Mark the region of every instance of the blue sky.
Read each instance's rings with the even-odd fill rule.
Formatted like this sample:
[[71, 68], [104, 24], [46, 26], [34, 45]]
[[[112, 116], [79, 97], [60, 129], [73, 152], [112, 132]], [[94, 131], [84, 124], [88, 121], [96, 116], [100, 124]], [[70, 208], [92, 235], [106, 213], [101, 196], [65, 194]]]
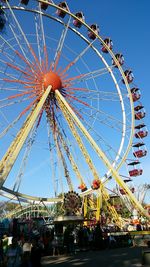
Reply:
[[[150, 8], [150, 2], [147, 0], [143, 1], [137, 0], [132, 0], [122, 1], [118, 0], [98, 1], [92, 1], [81, 0], [77, 5], [77, 1], [73, 1], [69, 0], [68, 3], [71, 10], [84, 10], [84, 14], [89, 24], [95, 22], [100, 26], [100, 33], [105, 36], [109, 36], [112, 38], [115, 49], [122, 52], [125, 58], [125, 65], [129, 68], [131, 68], [134, 74], [134, 81], [136, 85], [141, 91], [141, 101], [145, 108], [146, 112], [146, 116], [144, 120], [149, 132], [150, 126], [150, 71], [149, 67], [150, 59], [150, 52], [149, 48], [150, 40], [150, 36], [149, 32], [150, 26], [150, 20], [149, 16]], [[142, 165], [144, 172], [142, 177], [136, 178], [138, 183], [150, 183], [150, 139], [149, 135], [144, 139], [147, 149], [148, 153], [146, 157], [142, 159]], [[147, 201], [150, 201], [150, 191], [147, 197]]]
[[[134, 76], [134, 84], [140, 88], [142, 96], [141, 97], [141, 101], [145, 108], [146, 112], [146, 116], [144, 121], [149, 131], [150, 128], [150, 123], [149, 116], [150, 112], [149, 97], [149, 78], [150, 76], [149, 71], [150, 53], [149, 48], [150, 38], [149, 31], [150, 23], [149, 18], [150, 4], [148, 0], [143, 2], [139, 0], [132, 0], [122, 1], [116, 0], [100, 1], [96, 0], [91, 2], [86, 0], [78, 1], [68, 0], [67, 2], [70, 9], [74, 14], [78, 11], [83, 11], [86, 21], [90, 25], [94, 23], [98, 24], [100, 28], [100, 34], [103, 38], [109, 36], [113, 41], [115, 51], [119, 51], [124, 55], [125, 61], [125, 66], [133, 70]], [[135, 178], [135, 183], [139, 184], [144, 183], [150, 183], [149, 172], [149, 166], [150, 158], [149, 154], [150, 146], [149, 135], [144, 141], [146, 145], [148, 153], [146, 157], [142, 159], [142, 167], [144, 172], [142, 176]], [[36, 170], [36, 175], [42, 165], [43, 167], [44, 175], [46, 172], [46, 167], [49, 161], [43, 156], [42, 160], [37, 157], [38, 166]], [[30, 161], [30, 172], [29, 174], [33, 176], [34, 172], [34, 168], [32, 168], [32, 164]], [[37, 177], [35, 176], [31, 191], [31, 192], [36, 189], [34, 185]], [[30, 26], [27, 22], [25, 27], [29, 28]], [[40, 193], [40, 185], [38, 190]], [[94, 69], [97, 69], [96, 64]], [[148, 196], [147, 197], [147, 201], [149, 201]], [[57, 0], [56, 3], [60, 3]], [[28, 183], [26, 185], [28, 188]], [[21, 21], [24, 22], [24, 19]], [[12, 174], [13, 177], [13, 171]]]

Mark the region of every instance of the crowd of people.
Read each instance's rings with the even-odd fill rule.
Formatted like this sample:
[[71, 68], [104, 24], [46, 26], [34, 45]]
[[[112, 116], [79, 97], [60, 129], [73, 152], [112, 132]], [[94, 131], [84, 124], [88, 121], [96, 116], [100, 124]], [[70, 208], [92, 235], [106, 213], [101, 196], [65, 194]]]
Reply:
[[68, 225], [61, 227], [57, 227], [45, 228], [45, 230], [41, 232], [37, 229], [29, 233], [19, 232], [12, 236], [10, 233], [6, 233], [1, 236], [0, 243], [0, 266], [13, 267], [41, 267], [41, 260], [42, 256], [48, 255], [57, 256], [62, 254], [66, 254], [71, 255], [75, 254], [79, 251], [96, 250], [109, 249], [117, 247], [126, 246], [132, 246], [132, 240], [129, 234], [122, 236], [113, 236], [106, 230], [101, 229], [100, 224], [90, 227], [83, 225], [76, 225], [76, 226], [68, 224]]
[[22, 241], [19, 237], [13, 236], [15, 237], [11, 237], [11, 241], [10, 242], [10, 237], [5, 234], [0, 240], [0, 266], [3, 267], [40, 267], [41, 265], [41, 259], [43, 251], [42, 243], [41, 245], [39, 242], [39, 238], [32, 238], [30, 241], [30, 238], [25, 238], [23, 242]]

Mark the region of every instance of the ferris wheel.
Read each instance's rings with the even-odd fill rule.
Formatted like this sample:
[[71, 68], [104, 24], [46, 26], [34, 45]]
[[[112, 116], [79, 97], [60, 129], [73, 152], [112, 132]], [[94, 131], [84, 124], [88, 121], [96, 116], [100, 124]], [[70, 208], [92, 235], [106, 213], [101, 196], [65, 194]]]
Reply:
[[[140, 149], [144, 143], [140, 140], [147, 135], [146, 126], [142, 123], [135, 126], [135, 119], [140, 120], [145, 116], [141, 102], [135, 107], [134, 102], [139, 101], [140, 91], [133, 83], [133, 71], [124, 67], [124, 58], [122, 53], [115, 51], [115, 47], [110, 37], [102, 37], [101, 30], [97, 24], [88, 24], [83, 12], [79, 10], [71, 11], [66, 2], [56, 3], [42, 0], [36, 1], [25, 0], [17, 1], [12, 1], [3, 0], [0, 7], [0, 88], [1, 92], [0, 107], [0, 126], [1, 148], [0, 155], [2, 159], [0, 165], [0, 178], [1, 194], [15, 196], [18, 200], [43, 201], [55, 202], [60, 201], [64, 192], [72, 191], [84, 195], [97, 191], [101, 191], [104, 198], [108, 198], [108, 194], [105, 189], [105, 185], [110, 186], [115, 182], [123, 190], [137, 209], [146, 216], [148, 216], [128, 185], [119, 174], [126, 163], [129, 152], [135, 147], [134, 155], [137, 161], [132, 161], [131, 166], [135, 166], [139, 158], [146, 155], [146, 149]], [[141, 174], [141, 170], [135, 168], [129, 172], [130, 178]], [[134, 143], [133, 138], [139, 138], [139, 142]]]

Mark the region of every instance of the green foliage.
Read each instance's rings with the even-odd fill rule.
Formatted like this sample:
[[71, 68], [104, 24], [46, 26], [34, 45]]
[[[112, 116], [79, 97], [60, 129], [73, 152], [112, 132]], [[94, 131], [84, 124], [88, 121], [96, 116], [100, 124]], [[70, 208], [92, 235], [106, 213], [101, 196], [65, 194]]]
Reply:
[[6, 215], [8, 213], [20, 206], [18, 203], [12, 202], [8, 202], [2, 201], [4, 202], [0, 202], [0, 217], [2, 217]]
[[[111, 197], [110, 203], [115, 207], [118, 214], [122, 216], [121, 217], [125, 218], [129, 218], [131, 215], [131, 213], [128, 209], [123, 201], [122, 202], [119, 196], [118, 197], [112, 198]], [[119, 208], [116, 208], [117, 207]]]

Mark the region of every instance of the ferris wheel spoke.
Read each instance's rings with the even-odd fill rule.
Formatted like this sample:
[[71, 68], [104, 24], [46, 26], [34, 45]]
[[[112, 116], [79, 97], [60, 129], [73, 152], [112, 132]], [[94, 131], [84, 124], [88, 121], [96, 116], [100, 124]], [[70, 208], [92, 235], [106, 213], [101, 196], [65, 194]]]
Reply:
[[[84, 180], [81, 174], [77, 164], [75, 160], [74, 159], [73, 155], [70, 150], [73, 144], [69, 142], [69, 141], [66, 134], [65, 133], [63, 128], [60, 124], [59, 117], [57, 117], [55, 121], [56, 121], [55, 126], [55, 132], [57, 132], [58, 139], [59, 143], [62, 148], [64, 152], [63, 155], [67, 155], [64, 157], [67, 157], [70, 163], [72, 169], [75, 173], [76, 174], [76, 178], [79, 180], [79, 184], [85, 185]], [[70, 181], [70, 177], [68, 177], [67, 166], [66, 164], [65, 166], [65, 158], [64, 158], [63, 162], [63, 166], [66, 179], [67, 177], [69, 188], [71, 188], [70, 186], [72, 182]], [[62, 154], [61, 157], [62, 159]]]
[[[24, 83], [28, 83], [29, 85], [29, 82], [23, 81], [25, 80], [21, 78], [23, 74], [24, 75], [26, 75], [30, 78], [27, 80], [31, 80], [30, 76], [31, 78], [32, 76], [30, 74], [19, 67], [13, 64], [6, 62], [6, 66], [5, 70], [1, 71], [3, 70], [0, 70], [0, 73], [3, 78], [0, 78], [0, 80], [4, 81], [4, 82], [8, 81], [6, 82], [11, 82], [18, 83], [20, 80], [20, 84], [21, 82]], [[11, 73], [8, 73], [8, 70], [6, 73], [6, 69], [8, 68], [12, 69], [16, 71], [17, 72], [12, 75]], [[7, 77], [9, 78], [4, 78]]]
[[[98, 121], [99, 123], [104, 124], [119, 131], [122, 129], [122, 121], [113, 116], [108, 113], [105, 112], [101, 110], [98, 110], [97, 108], [87, 104], [85, 105], [86, 104], [82, 101], [78, 101], [82, 104], [88, 107], [89, 109], [89, 113], [83, 110], [85, 109], [81, 108], [79, 110], [78, 106], [77, 108], [75, 104], [74, 101], [72, 106], [72, 102], [69, 101], [70, 105], [75, 109], [78, 110], [78, 114], [80, 114], [80, 118], [81, 116], [83, 120], [85, 119], [83, 115], [85, 115], [90, 118], [94, 119], [93, 122], [94, 124], [94, 121]], [[76, 100], [75, 97], [74, 100]], [[101, 117], [102, 119], [99, 118]], [[92, 111], [93, 109], [93, 113]], [[120, 124], [120, 128], [119, 126]]]
[[[84, 180], [76, 163], [76, 161], [75, 161], [73, 156], [70, 150], [71, 145], [72, 146], [69, 142], [69, 144], [66, 144], [70, 141], [66, 139], [68, 138], [67, 137], [65, 133], [64, 132], [63, 128], [61, 126], [61, 131], [59, 126], [57, 126], [57, 129], [58, 137], [65, 153], [67, 157], [68, 158], [73, 170], [75, 171], [76, 175], [79, 180], [80, 185], [81, 184], [85, 184]], [[58, 121], [57, 119], [57, 124], [60, 125]]]
[[[15, 61], [14, 60], [14, 56], [13, 58], [12, 54], [7, 53], [9, 52], [4, 51], [4, 49], [0, 49], [0, 53], [11, 62]], [[5, 64], [5, 61], [1, 59], [1, 63], [4, 64]], [[0, 38], [1, 40], [1, 35]]]
[[[56, 176], [55, 171], [55, 159], [56, 153], [55, 155], [56, 144], [54, 144], [52, 134], [50, 122], [50, 118], [47, 114], [46, 119], [47, 126], [48, 140], [48, 144], [49, 152], [50, 152], [49, 154], [51, 166], [51, 173], [52, 183], [55, 197], [57, 194], [57, 187], [55, 179]], [[62, 191], [63, 193], [63, 188]]]
[[2, 138], [10, 129], [14, 128], [15, 124], [20, 120], [21, 116], [20, 115], [17, 117], [10, 123], [7, 118], [2, 112], [0, 109], [1, 116], [4, 117], [5, 120], [7, 124], [7, 127], [4, 129], [3, 130], [0, 134], [0, 138]]
[[27, 53], [23, 47], [22, 42], [23, 41], [19, 39], [17, 34], [15, 32], [16, 29], [14, 30], [12, 25], [9, 24], [10, 29], [16, 41], [16, 42], [18, 45], [20, 49], [20, 50], [25, 58], [26, 58], [26, 59], [29, 63], [29, 58], [27, 57]]
[[92, 72], [84, 74], [82, 78], [77, 80], [77, 82], [84, 81], [82, 82], [86, 81], [90, 81], [89, 80], [97, 78], [101, 76], [102, 75], [108, 74], [109, 72], [107, 68], [102, 68], [104, 69], [95, 70]]
[[[95, 121], [99, 122], [101, 124], [107, 125], [108, 127], [116, 130], [120, 132], [122, 128], [122, 122], [116, 118], [111, 116], [105, 112], [101, 111], [95, 111], [95, 113], [93, 113], [93, 115], [87, 113], [83, 111], [82, 110], [83, 114], [84, 114], [88, 117], [89, 117]], [[101, 116], [101, 119], [98, 117]]]
[[[9, 101], [8, 103], [0, 104], [0, 109], [10, 106], [11, 106], [25, 102], [31, 98], [29, 96], [28, 98], [24, 98], [20, 100], [10, 101], [12, 102]], [[6, 101], [7, 99], [7, 101], [11, 99], [9, 98], [1, 100], [0, 99], [0, 103], [2, 101]]]
[[[53, 159], [56, 159], [56, 162], [59, 162], [59, 166], [58, 169], [60, 172], [56, 174], [56, 171], [54, 167], [52, 165], [52, 177], [55, 195], [56, 195], [56, 191], [58, 194], [59, 185], [61, 188], [61, 192], [63, 192], [64, 191], [62, 179], [62, 170], [66, 178], [67, 184], [71, 191], [72, 187], [72, 185], [67, 171], [66, 164], [61, 151], [58, 140], [58, 129], [54, 113], [53, 112], [53, 111], [46, 110], [47, 123], [48, 135], [48, 139], [50, 155], [50, 160], [52, 164], [52, 161], [54, 166], [55, 164], [55, 160]], [[57, 179], [55, 178], [57, 175]], [[51, 136], [51, 140], [50, 137], [50, 135]], [[51, 131], [51, 135], [50, 134]], [[58, 177], [59, 175], [59, 179]]]
[[65, 37], [66, 38], [69, 27], [71, 21], [71, 17], [70, 15], [67, 23], [65, 27], [62, 31], [58, 44], [55, 55], [54, 56], [53, 62], [52, 66], [54, 67], [54, 71], [56, 71], [56, 70], [59, 60], [65, 41]]
[[[1, 49], [0, 50], [3, 56], [7, 58], [9, 61], [10, 62], [6, 62], [6, 64], [5, 68], [9, 67], [7, 65], [8, 63], [9, 65], [11, 61], [11, 64], [21, 69], [22, 67], [21, 63], [15, 62], [15, 65], [14, 62], [16, 56], [24, 62], [22, 63], [26, 63], [27, 65], [27, 66], [31, 67], [31, 65], [28, 61], [28, 59], [26, 59], [26, 54], [25, 56], [21, 55], [18, 51], [16, 51], [12, 45], [11, 46], [10, 40], [6, 40], [1, 34], [0, 37], [0, 38], [3, 43], [3, 48]], [[5, 51], [6, 50], [11, 48], [12, 54], [9, 53]], [[1, 59], [1, 61], [4, 65], [5, 61]], [[34, 73], [33, 69], [31, 69], [32, 71], [32, 73]], [[6, 46], [5, 50], [4, 49], [4, 45]]]
[[[108, 120], [108, 123], [106, 118], [103, 119], [96, 119], [96, 122], [101, 124], [104, 125], [105, 125], [109, 128], [114, 129], [120, 133], [120, 132], [122, 128], [121, 125], [119, 129], [116, 124], [118, 123], [114, 124], [110, 124]], [[90, 124], [89, 123], [88, 117], [91, 121], [95, 119], [96, 114], [88, 116], [90, 115], [85, 113], [87, 115], [85, 119], [84, 117], [84, 122], [85, 122], [87, 126], [88, 124], [88, 128], [89, 130], [91, 129], [92, 131], [93, 126], [94, 125]]]
[[[54, 139], [56, 147], [56, 152], [57, 158], [59, 161], [59, 170], [63, 171], [65, 177], [66, 177], [67, 185], [70, 187], [68, 188], [72, 188], [71, 181], [70, 183], [70, 178], [68, 176], [68, 172], [67, 175], [66, 174], [65, 165], [64, 167], [65, 162], [64, 164], [64, 158], [63, 160], [62, 155], [60, 151], [58, 141], [56, 137], [56, 135], [55, 133]], [[62, 187], [63, 187], [62, 177], [62, 173], [61, 172], [61, 177], [59, 177], [59, 182]]]
[[[83, 73], [85, 74], [80, 74], [76, 76], [75, 76], [65, 79], [64, 80], [65, 83], [69, 83], [71, 85], [81, 82], [85, 82], [92, 79], [97, 78], [103, 75], [105, 75], [109, 73], [111, 68], [106, 67], [106, 68], [98, 70], [94, 70], [93, 72]], [[67, 70], [63, 70], [65, 71], [61, 72], [61, 75], [64, 75]]]
[[101, 76], [104, 75], [108, 74], [109, 72], [107, 68], [102, 69], [96, 70], [95, 70], [92, 72], [87, 73], [83, 74], [81, 74], [77, 76], [70, 78], [69, 78], [64, 81], [69, 81], [71, 84], [72, 85], [82, 82], [86, 82], [90, 80], [92, 80]]
[[[92, 43], [88, 44], [86, 48], [81, 51], [79, 55], [77, 55], [77, 57], [67, 65], [61, 74], [64, 74], [66, 72], [73, 66], [77, 63], [79, 59], [83, 59], [82, 58], [91, 47], [91, 45], [95, 42], [93, 41]], [[86, 74], [85, 75], [86, 77]]]
[[29, 70], [27, 73], [27, 71], [22, 68], [24, 67], [20, 67], [14, 64], [7, 62], [6, 61], [6, 66], [11, 67], [9, 68], [13, 69], [21, 74], [26, 75], [30, 78], [28, 79], [32, 79], [32, 72], [30, 75]]
[[45, 35], [44, 31], [43, 22], [43, 18], [41, 8], [40, 2], [38, 8], [39, 8], [39, 12], [34, 15], [35, 19], [36, 36], [37, 42], [38, 51], [39, 59], [40, 64], [42, 64], [42, 58], [44, 58], [44, 47], [46, 47]]
[[[1, 91], [5, 91], [16, 92], [16, 91], [19, 92], [24, 92], [24, 89], [20, 89], [20, 87], [3, 87], [2, 86]], [[1, 80], [1, 79], [0, 78], [0, 80]], [[3, 80], [3, 79], [2, 78], [2, 80]]]
[[[102, 190], [103, 196], [107, 203], [109, 196], [107, 192], [104, 188], [102, 184], [101, 185], [99, 181], [99, 177], [100, 178], [98, 173], [88, 153], [88, 152], [85, 147], [73, 123], [73, 121], [71, 121], [71, 119], [70, 114], [66, 111], [68, 110], [63, 109], [63, 108], [60, 102], [59, 101], [59, 105], [61, 106], [61, 109], [65, 118], [67, 121], [71, 131], [78, 144], [87, 163], [92, 173], [94, 178], [94, 182], [95, 184], [95, 180], [97, 184], [98, 182], [101, 188], [101, 189], [98, 190]], [[114, 208], [113, 212], [116, 217], [116, 221], [120, 222], [119, 217], [117, 213]], [[106, 204], [110, 206], [109, 203]], [[59, 94], [57, 90], [58, 96]], [[109, 207], [111, 209], [112, 211], [111, 207]], [[57, 99], [58, 101], [58, 98]]]
[[[141, 205], [137, 200], [128, 187], [122, 179], [118, 173], [115, 169], [111, 164], [108, 159], [104, 153], [96, 143], [92, 137], [90, 135], [86, 129], [80, 121], [75, 114], [71, 109], [65, 100], [61, 95], [57, 89], [56, 91], [56, 96], [58, 101], [61, 106], [61, 109], [65, 110], [66, 109], [68, 113], [74, 120], [76, 124], [87, 139], [93, 148], [97, 153], [97, 154], [104, 163], [107, 168], [111, 170], [111, 172], [114, 177], [116, 181], [125, 191], [131, 200], [141, 213], [145, 216], [147, 216], [147, 215], [144, 209]], [[67, 120], [67, 117], [66, 118]]]
[[[15, 20], [13, 22], [9, 21], [9, 17], [8, 19], [7, 14], [5, 14], [5, 18], [7, 22], [11, 32], [18, 45], [18, 48], [19, 46], [21, 53], [22, 51], [22, 54], [28, 62], [30, 61], [28, 57], [27, 56], [27, 52], [25, 48], [23, 47], [24, 41], [27, 45], [27, 46], [29, 50], [29, 44], [27, 39], [17, 19], [13, 11], [8, 2], [7, 1], [8, 8], [10, 12], [11, 16], [11, 19]], [[21, 39], [20, 34], [21, 32], [21, 36], [23, 37], [23, 40]], [[17, 33], [17, 29], [19, 32], [19, 33]], [[15, 26], [14, 24], [15, 22]]]
[[[4, 113], [4, 111], [3, 113], [1, 109], [0, 111], [1, 116], [4, 120], [6, 124], [7, 123], [8, 125], [9, 121], [7, 118], [7, 117]], [[1, 122], [1, 124], [2, 124], [2, 123]]]
[[[8, 47], [13, 51], [11, 52], [15, 52], [16, 51], [13, 46], [13, 45], [10, 44], [10, 41], [6, 40], [1, 34], [0, 37], [0, 38], [2, 42], [2, 43], [1, 47], [2, 45], [1, 52], [4, 53], [4, 44], [6, 46], [7, 44], [7, 48]], [[6, 55], [9, 55], [10, 59], [11, 58], [13, 57], [11, 55], [7, 53]]]
[[[104, 148], [103, 149], [111, 162], [116, 161], [116, 157], [118, 156], [118, 153], [116, 149], [112, 146], [108, 140], [105, 140], [107, 139], [103, 137], [105, 136], [100, 135], [98, 131], [94, 130], [92, 126], [91, 126], [87, 120], [84, 120], [85, 125], [87, 128], [88, 132], [92, 135], [94, 134], [95, 135], [95, 139], [98, 144], [102, 144], [100, 145]], [[117, 129], [119, 133], [120, 133], [120, 129]], [[112, 155], [114, 156], [115, 154], [115, 160], [114, 157], [113, 158]], [[106, 124], [108, 127], [113, 128], [111, 127]], [[101, 124], [105, 124], [104, 122]], [[121, 157], [120, 154], [119, 157]], [[94, 120], [94, 117], [93, 118]]]
[[[121, 221], [114, 208], [110, 205], [109, 196], [111, 191], [107, 192], [106, 182], [111, 186], [118, 184], [118, 192], [121, 187], [127, 195], [120, 198], [129, 207], [133, 206], [145, 216], [146, 214], [132, 193], [129, 185], [124, 183], [124, 179], [119, 173], [125, 170], [130, 174], [126, 165], [129, 151], [133, 156], [132, 142], [135, 135], [134, 128], [134, 112], [133, 99], [126, 75], [122, 66], [124, 60], [122, 54], [115, 54], [112, 45], [110, 38], [103, 39], [99, 34], [99, 26], [95, 24], [89, 25], [85, 20], [82, 11], [74, 14], [68, 8], [66, 2], [56, 3], [42, 0], [30, 1], [27, 6], [25, 1], [14, 1], [4, 0], [2, 4], [1, 15], [5, 23], [0, 35], [0, 90], [1, 94], [0, 107], [0, 133], [3, 157], [0, 163], [0, 188], [15, 196], [15, 200], [22, 201], [22, 198], [33, 201], [45, 202], [49, 199], [55, 202], [57, 194], [62, 194], [58, 201], [63, 200], [65, 191], [78, 190], [83, 197], [89, 194], [97, 195], [103, 199], [116, 224], [121, 225]], [[38, 177], [38, 186], [42, 185], [42, 194], [54, 194], [54, 198], [39, 198], [20, 193], [21, 190], [31, 192], [29, 185]], [[99, 181], [101, 186], [96, 190], [92, 189], [94, 180]], [[32, 194], [41, 195], [40, 189], [36, 188], [36, 193], [33, 188]], [[32, 175], [32, 181], [28, 178], [38, 169], [38, 175]], [[100, 210], [100, 200], [99, 204], [91, 206]], [[46, 162], [41, 167], [41, 156]], [[49, 93], [46, 89], [50, 84], [51, 88]], [[139, 145], [135, 147], [136, 151], [140, 149]], [[101, 218], [98, 212], [96, 219]], [[48, 182], [48, 189], [44, 186]], [[29, 27], [25, 22], [29, 21]], [[6, 187], [2, 186], [6, 181]], [[87, 209], [84, 209], [84, 216]], [[20, 161], [20, 166], [16, 164]], [[98, 172], [102, 173], [102, 178]], [[9, 148], [7, 148], [13, 139]], [[10, 174], [13, 165], [13, 169]]]
[[[2, 75], [10, 78], [14, 80], [14, 81], [17, 80], [17, 77], [11, 74], [12, 73], [7, 73], [4, 71], [0, 71], [0, 75], [1, 73]], [[5, 78], [1, 78], [0, 80], [4, 81]], [[7, 78], [6, 77], [6, 79], [7, 79]]]
[[63, 155], [60, 145], [61, 144], [57, 141], [58, 148], [60, 156], [60, 157], [62, 164], [64, 172], [64, 174], [66, 178], [68, 186], [70, 191], [73, 191], [73, 189], [74, 191], [73, 186], [70, 176], [67, 166], [65, 158]]
[[29, 115], [26, 120], [26, 122], [18, 133], [14, 141], [11, 145], [8, 150], [5, 154], [0, 163], [0, 184], [3, 185], [7, 177], [13, 166], [13, 165], [16, 160], [21, 149], [27, 138], [29, 133], [31, 130], [40, 112], [42, 107], [44, 104], [51, 90], [51, 86], [49, 86], [43, 95], [41, 99], [36, 106], [36, 107]]
[[[88, 91], [84, 94], [83, 95], [84, 91], [83, 90], [83, 94], [81, 89], [81, 92], [76, 92], [76, 89], [74, 93], [73, 91], [74, 90], [69, 90], [68, 95], [66, 92], [66, 99], [68, 99], [71, 105], [71, 101], [74, 101], [73, 104], [76, 105], [80, 103], [84, 105], [86, 109], [90, 112], [90, 108], [97, 110], [99, 107], [99, 100], [102, 100], [99, 98], [99, 94], [98, 94], [94, 92], [93, 91], [93, 95], [89, 92]], [[94, 103], [96, 104], [92, 106], [92, 103]], [[82, 105], [79, 105], [79, 109], [80, 107]]]
[[16, 16], [15, 17], [15, 12], [14, 14], [13, 10], [10, 5], [8, 1], [7, 0], [7, 5], [11, 15], [11, 19], [12, 17], [17, 27], [15, 28], [18, 29], [21, 34], [23, 38], [23, 39], [27, 45], [28, 49], [30, 46], [25, 34], [24, 35], [23, 29], [22, 29], [20, 24]]
[[[87, 90], [87, 93], [89, 94], [83, 94], [83, 93], [79, 95], [81, 99], [85, 99], [88, 101], [86, 102], [91, 101], [96, 101], [94, 100], [99, 101], [97, 100], [102, 101], [114, 101], [118, 102], [120, 101], [118, 97], [118, 94], [114, 92], [101, 91], [93, 90]], [[71, 92], [72, 91], [84, 91], [83, 92], [85, 91], [84, 88], [80, 90], [80, 87], [79, 89], [77, 88], [73, 89], [75, 88], [69, 88]], [[123, 97], [126, 98], [126, 95]]]
[[[14, 50], [13, 46], [0, 35], [0, 37], [5, 43], [14, 53], [14, 57], [18, 56], [18, 58], [26, 64], [26, 72], [24, 69], [22, 65], [18, 64], [18, 62], [14, 64], [14, 58], [10, 58], [7, 52], [7, 57], [11, 63], [9, 62], [0, 61], [4, 64], [5, 62], [5, 70], [0, 72], [6, 76], [11, 77], [13, 82], [17, 82], [18, 78], [18, 75], [27, 75], [29, 81], [35, 74], [34, 68], [34, 64], [30, 64], [26, 58], [26, 55], [25, 57], [18, 52], [19, 51]], [[11, 75], [6, 72], [6, 71], [8, 67], [12, 70], [12, 69], [15, 70], [15, 74], [16, 76]], [[5, 79], [10, 82], [12, 81], [3, 77], [3, 81]], [[4, 57], [6, 53], [2, 52], [4, 55]], [[39, 67], [37, 66], [35, 69], [36, 69]]]
[[[0, 59], [1, 65], [4, 67], [3, 65], [6, 65], [5, 68], [6, 70], [7, 66], [7, 64], [8, 62], [2, 59]], [[0, 52], [5, 56], [7, 55], [2, 52], [4, 51], [0, 49]], [[12, 59], [11, 58], [11, 60], [12, 60]]]
[[[37, 64], [38, 62], [38, 66], [40, 70], [41, 69], [39, 63], [39, 61], [36, 56], [26, 36], [26, 35], [23, 30], [14, 12], [13, 11], [13, 10], [10, 5], [8, 1], [7, 4], [7, 5], [11, 15], [11, 17], [14, 21], [14, 22], [16, 25], [15, 30], [17, 31], [18, 29], [19, 34], [16, 34], [13, 28], [14, 26], [14, 24], [13, 23], [11, 27], [12, 31], [12, 32], [21, 50], [23, 56], [27, 63], [31, 65], [30, 61], [31, 55], [32, 57]], [[18, 35], [21, 35], [22, 39], [22, 41], [21, 40], [19, 41]], [[27, 49], [23, 48], [22, 43], [25, 45], [26, 43], [26, 48]], [[14, 51], [18, 54], [19, 56], [19, 52], [18, 51]], [[25, 54], [26, 49], [28, 50], [27, 51]], [[28, 56], [27, 58], [27, 54], [28, 52]]]
[[16, 178], [15, 183], [14, 181], [13, 191], [18, 192], [21, 185], [21, 182], [24, 174], [28, 159], [29, 155], [31, 151], [32, 145], [34, 144], [37, 131], [37, 129], [38, 128], [34, 127], [31, 132], [29, 136], [29, 141], [28, 139], [27, 143], [23, 157], [21, 163], [19, 171]]
[[[71, 121], [69, 113], [66, 112], [64, 108], [63, 110], [61, 105], [61, 109], [63, 113], [65, 118], [67, 121], [72, 133], [74, 136], [82, 152], [83, 156], [84, 156], [87, 163], [95, 178], [95, 179], [99, 180], [99, 175], [97, 173], [96, 169], [93, 164], [88, 152], [85, 147], [75, 127], [72, 121]], [[60, 106], [61, 104], [61, 103], [58, 98], [59, 93], [57, 89], [56, 91], [58, 92], [56, 92], [57, 96], [57, 99], [59, 103]]]
[[[17, 56], [17, 52], [11, 44], [10, 40], [6, 40], [3, 36], [2, 38], [2, 35], [0, 35], [0, 40], [3, 42], [2, 47], [0, 50], [2, 57], [3, 55], [3, 59], [1, 58], [0, 60], [3, 65], [7, 64], [9, 62], [10, 64], [10, 62], [14, 64], [15, 58]], [[19, 67], [20, 68], [23, 66], [17, 62], [15, 62], [15, 65]], [[12, 51], [8, 52], [9, 48]], [[10, 61], [7, 61], [6, 62], [6, 57], [8, 60]], [[4, 59], [5, 57], [5, 61]]]
[[[97, 143], [101, 142], [99, 143], [104, 146], [105, 145], [107, 151], [113, 151], [114, 154], [117, 155], [117, 152], [110, 144], [101, 134], [100, 136], [100, 133], [94, 129], [93, 130], [93, 125], [89, 123], [88, 117], [89, 119], [90, 117], [91, 121], [94, 121], [95, 119], [96, 114], [92, 115], [92, 116], [88, 114], [85, 113], [85, 112], [83, 113], [87, 115], [87, 119], [84, 118], [84, 122], [87, 127], [88, 132], [90, 133], [90, 132], [95, 134]], [[104, 120], [100, 121], [97, 119], [96, 121], [103, 125], [106, 125], [107, 127], [112, 129], [113, 128], [119, 132], [119, 134], [122, 128], [121, 126], [120, 128], [113, 125], [111, 125], [106, 122], [106, 117]], [[118, 123], [117, 124], [118, 126]]]

